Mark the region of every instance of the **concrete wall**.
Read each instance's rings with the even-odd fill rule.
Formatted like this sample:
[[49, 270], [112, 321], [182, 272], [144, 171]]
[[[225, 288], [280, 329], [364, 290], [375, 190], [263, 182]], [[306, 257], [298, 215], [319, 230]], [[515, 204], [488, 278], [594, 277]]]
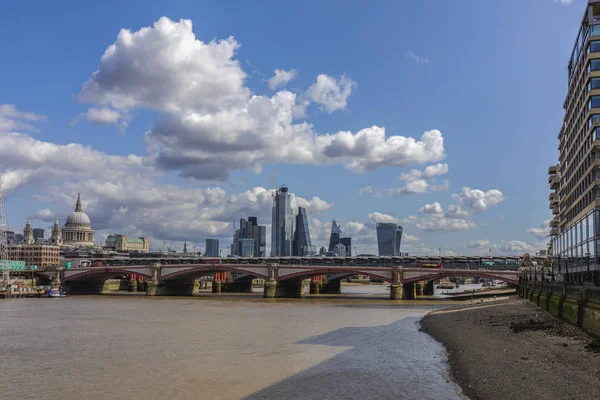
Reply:
[[521, 297], [529, 300], [537, 304], [552, 315], [564, 321], [581, 328], [587, 333], [596, 338], [600, 339], [600, 287], [565, 286], [561, 283], [539, 282], [525, 282], [519, 286], [519, 293]]

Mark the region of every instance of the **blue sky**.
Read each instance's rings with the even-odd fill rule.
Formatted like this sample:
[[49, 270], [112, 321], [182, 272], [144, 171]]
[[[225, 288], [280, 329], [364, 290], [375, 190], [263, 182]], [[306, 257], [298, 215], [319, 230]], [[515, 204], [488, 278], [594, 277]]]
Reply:
[[[80, 190], [98, 240], [113, 232], [150, 236], [154, 247], [166, 239], [175, 249], [186, 239], [201, 248], [206, 237], [220, 237], [225, 245], [231, 239], [231, 220], [258, 214], [260, 223], [270, 223], [269, 190], [285, 183], [308, 209], [315, 243], [325, 243], [331, 218], [336, 218], [359, 247], [375, 250], [372, 225], [379, 220], [400, 220], [408, 237], [403, 250], [415, 254], [442, 251], [449, 254], [517, 253], [543, 248], [543, 222], [549, 220], [547, 170], [557, 159], [557, 134], [562, 120], [566, 81], [566, 66], [586, 1], [516, 0], [445, 2], [426, 0], [407, 2], [376, 1], [262, 2], [260, 6], [244, 2], [142, 1], [92, 3], [24, 1], [5, 5], [0, 16], [0, 106], [0, 169], [4, 173], [10, 228], [20, 230], [30, 215], [34, 226], [48, 227], [57, 216], [63, 222]], [[294, 78], [272, 89], [268, 86], [276, 68]], [[438, 132], [444, 143], [423, 143], [424, 132]], [[129, 30], [129, 38], [117, 39], [121, 29]], [[436, 202], [441, 206], [428, 207], [437, 215], [419, 210]], [[117, 51], [104, 53], [114, 43]]]

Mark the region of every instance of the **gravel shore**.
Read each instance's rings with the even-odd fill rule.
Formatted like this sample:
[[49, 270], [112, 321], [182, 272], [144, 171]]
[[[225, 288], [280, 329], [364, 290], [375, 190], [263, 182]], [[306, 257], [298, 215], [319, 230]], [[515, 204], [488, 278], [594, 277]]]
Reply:
[[[447, 351], [453, 378], [461, 387], [465, 395], [473, 400], [518, 399], [600, 399], [600, 344], [579, 330], [558, 320], [531, 303], [515, 298], [461, 306], [433, 312], [424, 317], [421, 323], [422, 329], [444, 345]], [[536, 319], [549, 327], [542, 330], [514, 333], [510, 328], [511, 323], [525, 322]]]

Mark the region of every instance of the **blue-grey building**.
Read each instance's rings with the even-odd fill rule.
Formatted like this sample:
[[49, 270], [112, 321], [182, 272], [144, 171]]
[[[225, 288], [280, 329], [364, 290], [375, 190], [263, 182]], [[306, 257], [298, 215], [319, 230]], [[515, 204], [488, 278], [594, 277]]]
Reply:
[[341, 227], [337, 224], [336, 220], [332, 220], [332, 225], [329, 243], [328, 252], [332, 252], [335, 246], [339, 244], [340, 244], [341, 231]]
[[403, 227], [394, 223], [383, 223], [381, 222], [376, 224], [377, 237], [379, 256], [399, 256], [400, 254], [401, 236], [402, 238]]
[[209, 239], [205, 239], [205, 256], [210, 257], [218, 257], [220, 256], [219, 251], [219, 240], [217, 239], [207, 238]]
[[[240, 219], [239, 229], [235, 230], [231, 247], [231, 255], [234, 255], [246, 257], [264, 257], [266, 252], [266, 227], [258, 225], [257, 221], [257, 217], [248, 217], [248, 219]], [[252, 249], [248, 250], [250, 245], [252, 245]]]
[[292, 256], [293, 252], [294, 226], [295, 219], [294, 210], [294, 196], [288, 192], [288, 187], [282, 187], [273, 194], [274, 202], [272, 212], [272, 223], [271, 227], [272, 231], [271, 240], [271, 256]]
[[293, 249], [293, 256], [307, 256], [316, 254], [316, 250], [311, 241], [309, 226], [306, 212], [306, 208], [300, 207], [298, 209], [298, 213], [296, 216], [295, 232], [294, 236]]

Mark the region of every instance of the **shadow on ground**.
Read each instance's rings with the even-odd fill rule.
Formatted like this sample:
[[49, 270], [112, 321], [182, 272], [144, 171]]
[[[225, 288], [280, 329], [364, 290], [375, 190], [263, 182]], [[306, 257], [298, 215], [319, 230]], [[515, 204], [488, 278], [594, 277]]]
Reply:
[[442, 346], [426, 334], [418, 331], [418, 318], [407, 318], [388, 325], [369, 327], [352, 327], [335, 330], [325, 334], [305, 339], [297, 344], [305, 345], [348, 346], [352, 348], [334, 357], [253, 394], [245, 398], [246, 400], [297, 399], [461, 399], [460, 390], [453, 382], [448, 382], [447, 365]]

